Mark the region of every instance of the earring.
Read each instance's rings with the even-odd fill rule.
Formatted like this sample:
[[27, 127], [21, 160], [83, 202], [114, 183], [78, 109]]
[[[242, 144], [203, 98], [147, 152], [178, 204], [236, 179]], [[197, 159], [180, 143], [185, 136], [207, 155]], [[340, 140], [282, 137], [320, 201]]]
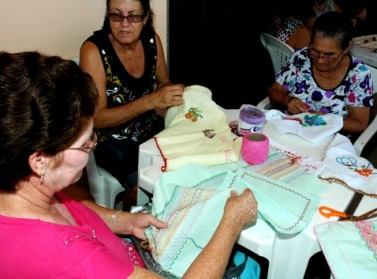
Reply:
[[40, 176], [40, 182], [42, 186], [44, 182], [44, 179], [45, 171], [43, 170]]

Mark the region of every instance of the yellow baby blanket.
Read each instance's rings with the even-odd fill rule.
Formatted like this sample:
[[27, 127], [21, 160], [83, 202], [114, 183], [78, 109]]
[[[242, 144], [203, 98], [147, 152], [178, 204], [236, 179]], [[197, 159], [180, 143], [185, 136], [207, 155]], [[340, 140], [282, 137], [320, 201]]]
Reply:
[[187, 163], [194, 163], [209, 166], [216, 165], [238, 161], [240, 153], [241, 143], [241, 138], [235, 137], [231, 132], [224, 112], [211, 98], [211, 92], [208, 88], [198, 85], [194, 85], [186, 88], [184, 92], [184, 96], [182, 105], [169, 108], [165, 118], [165, 129], [154, 137], [156, 143], [163, 158], [164, 164], [161, 168], [162, 171], [175, 170], [179, 169]]

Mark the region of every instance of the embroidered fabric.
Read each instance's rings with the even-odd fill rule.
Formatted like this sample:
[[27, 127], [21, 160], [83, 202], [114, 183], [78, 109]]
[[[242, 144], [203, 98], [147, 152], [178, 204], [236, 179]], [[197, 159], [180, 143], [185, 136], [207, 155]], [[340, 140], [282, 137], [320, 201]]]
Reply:
[[[154, 259], [166, 270], [177, 276], [181, 276], [207, 243], [214, 232], [222, 216], [224, 206], [231, 190], [236, 190], [239, 194], [246, 188], [250, 188], [254, 193], [258, 202], [258, 217], [266, 221], [277, 231], [284, 234], [295, 234], [304, 229], [309, 223], [318, 206], [320, 198], [316, 195], [306, 191], [301, 187], [310, 181], [313, 188], [318, 184], [320, 189], [323, 182], [314, 176], [299, 169], [293, 170], [300, 174], [281, 175], [281, 180], [275, 180], [264, 175], [253, 172], [246, 165], [236, 163], [217, 166], [201, 166], [193, 164], [187, 164], [179, 170], [164, 173], [155, 184], [152, 211], [153, 215], [169, 224], [168, 228], [160, 230], [151, 227], [146, 232]], [[289, 176], [290, 184], [284, 183], [282, 179]], [[207, 218], [210, 213], [211, 218]]]
[[282, 134], [290, 133], [295, 134], [308, 141], [315, 143], [320, 141], [333, 135], [341, 129], [343, 125], [343, 120], [341, 116], [333, 114], [327, 114], [323, 115], [307, 113], [303, 113], [295, 115], [287, 115], [277, 110], [271, 110], [266, 113], [267, 120]]
[[323, 162], [327, 166], [319, 173], [319, 177], [330, 182], [337, 182], [347, 187], [356, 192], [359, 192], [368, 196], [377, 197], [377, 171], [370, 162], [366, 159], [357, 155], [351, 143], [347, 137], [337, 134], [333, 141], [330, 144], [327, 149]]
[[164, 171], [175, 170], [190, 162], [208, 166], [235, 162], [239, 159], [241, 146], [241, 138], [235, 138], [230, 131], [225, 114], [217, 104], [211, 100], [211, 92], [207, 87], [196, 85], [185, 88], [183, 105], [169, 108], [165, 120], [166, 129], [157, 134], [154, 138], [156, 142], [165, 163], [160, 170]]
[[377, 219], [369, 220], [354, 222], [330, 222], [318, 225], [314, 227], [315, 233], [324, 254], [329, 265], [334, 278], [339, 279], [347, 279], [352, 278], [354, 279], [375, 278], [377, 273]]

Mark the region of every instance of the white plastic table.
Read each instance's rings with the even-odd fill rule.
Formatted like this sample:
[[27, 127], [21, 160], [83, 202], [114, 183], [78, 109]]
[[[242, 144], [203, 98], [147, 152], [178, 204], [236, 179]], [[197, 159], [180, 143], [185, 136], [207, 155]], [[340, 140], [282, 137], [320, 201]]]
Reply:
[[[354, 215], [356, 215], [357, 216], [367, 212], [367, 211], [377, 208], [377, 198], [369, 196], [366, 196], [364, 195], [354, 213]], [[377, 214], [377, 212], [376, 211], [376, 216]], [[374, 218], [377, 218], [377, 216], [376, 217]]]
[[[267, 223], [260, 219], [257, 220], [256, 224], [242, 231], [237, 242], [247, 249], [269, 260], [268, 279], [279, 279], [283, 278], [296, 279], [303, 279], [310, 257], [321, 250], [313, 231], [313, 226], [330, 220], [317, 213], [314, 216], [310, 224], [301, 232], [295, 235], [285, 235], [275, 232]], [[138, 194], [138, 205], [142, 205], [150, 201], [149, 199], [153, 192], [154, 184], [162, 173], [161, 168], [163, 164], [162, 158], [153, 138], [140, 146], [139, 151]], [[291, 146], [293, 150], [302, 154], [316, 159], [320, 158], [331, 138], [326, 139], [315, 145], [302, 139], [297, 136], [288, 134], [280, 135], [268, 122], [263, 129], [263, 133], [269, 136], [270, 140], [274, 140], [288, 147]], [[320, 205], [329, 205], [340, 210], [346, 209], [354, 194], [354, 192], [341, 185], [334, 183], [328, 183], [327, 190], [320, 194], [321, 200]], [[238, 119], [239, 109], [234, 110], [224, 110], [229, 121]]]

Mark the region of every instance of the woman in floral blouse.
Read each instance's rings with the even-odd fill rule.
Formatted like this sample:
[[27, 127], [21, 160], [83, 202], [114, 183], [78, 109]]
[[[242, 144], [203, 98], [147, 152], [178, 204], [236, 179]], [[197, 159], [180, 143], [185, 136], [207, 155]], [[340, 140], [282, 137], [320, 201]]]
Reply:
[[368, 125], [370, 108], [373, 104], [373, 88], [370, 71], [366, 65], [358, 59], [351, 56], [349, 52], [352, 45], [353, 29], [352, 23], [344, 14], [336, 12], [329, 12], [320, 16], [315, 22], [309, 47], [296, 52], [291, 57], [287, 64], [283, 66], [275, 81], [269, 90], [270, 103], [274, 106], [283, 107], [290, 114], [296, 114], [306, 112], [310, 112], [323, 114], [330, 113], [343, 116], [343, 132], [350, 134], [362, 132]]

